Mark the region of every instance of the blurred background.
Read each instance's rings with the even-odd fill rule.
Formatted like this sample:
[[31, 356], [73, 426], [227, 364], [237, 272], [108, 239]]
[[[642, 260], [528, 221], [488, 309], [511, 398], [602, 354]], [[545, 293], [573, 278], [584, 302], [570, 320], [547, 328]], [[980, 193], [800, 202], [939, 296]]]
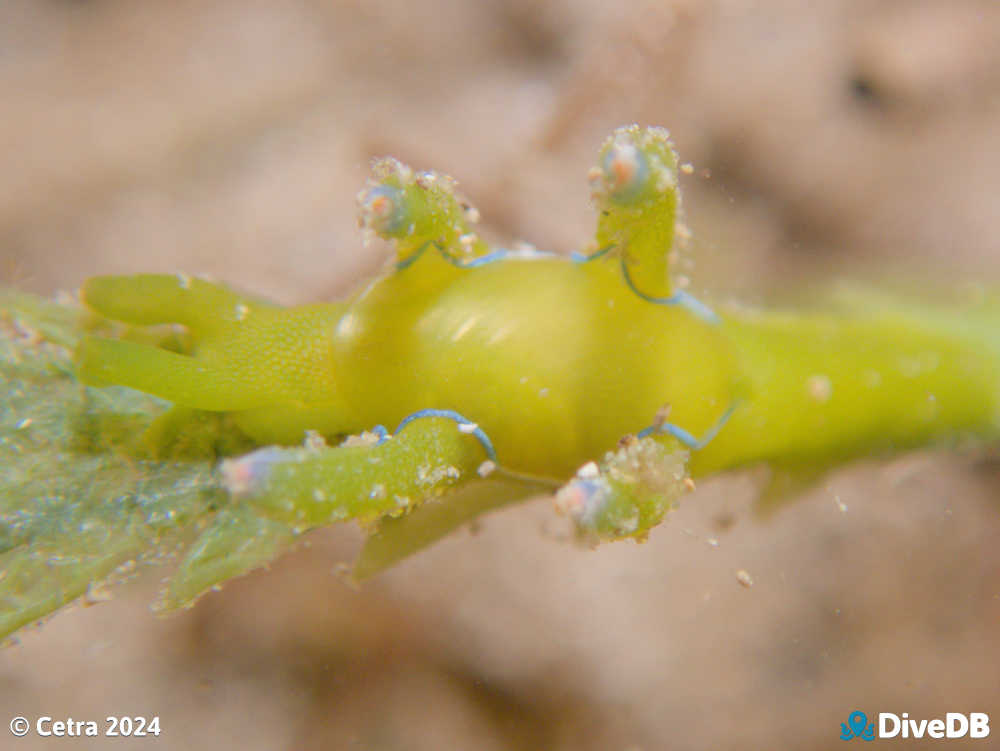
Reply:
[[[7, 0], [0, 5], [0, 281], [46, 294], [75, 289], [88, 274], [161, 270], [207, 274], [288, 304], [340, 296], [382, 266], [386, 247], [361, 247], [353, 202], [373, 156], [387, 154], [456, 176], [493, 239], [567, 252], [587, 242], [594, 224], [585, 176], [602, 139], [616, 126], [633, 122], [667, 126], [693, 173], [682, 182], [697, 288], [753, 302], [842, 277], [894, 281], [903, 275], [943, 285], [1000, 277], [1000, 5], [990, 0], [827, 0], [640, 0], [621, 10], [599, 0], [353, 1], [174, 0]], [[161, 574], [148, 570], [100, 606], [63, 613], [0, 653], [0, 706], [14, 714], [101, 719], [107, 715], [160, 715], [159, 747], [269, 749], [663, 749], [840, 748], [840, 725], [854, 709], [932, 718], [951, 712], [989, 711], [1000, 734], [1000, 509], [996, 460], [972, 448], [860, 462], [841, 470], [766, 520], [752, 509], [763, 475], [756, 470], [704, 483], [646, 543], [582, 551], [563, 540], [544, 500], [498, 513], [355, 590], [337, 572], [360, 546], [356, 529], [331, 529], [312, 534], [308, 547], [165, 620], [148, 613]], [[17, 748], [46, 747], [31, 737]]]

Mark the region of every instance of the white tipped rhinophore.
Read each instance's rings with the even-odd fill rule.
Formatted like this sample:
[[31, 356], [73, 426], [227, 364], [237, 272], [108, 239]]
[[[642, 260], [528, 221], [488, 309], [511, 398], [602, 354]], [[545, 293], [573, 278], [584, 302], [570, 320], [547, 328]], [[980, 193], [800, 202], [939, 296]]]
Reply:
[[224, 486], [235, 497], [253, 495], [261, 491], [266, 485], [274, 465], [287, 460], [288, 450], [281, 449], [276, 447], [266, 447], [237, 458], [224, 460], [219, 468]]

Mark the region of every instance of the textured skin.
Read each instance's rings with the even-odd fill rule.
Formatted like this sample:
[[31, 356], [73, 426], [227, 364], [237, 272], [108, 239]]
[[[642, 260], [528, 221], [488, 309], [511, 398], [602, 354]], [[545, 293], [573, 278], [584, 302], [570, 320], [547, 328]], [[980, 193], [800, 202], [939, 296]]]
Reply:
[[[852, 312], [800, 313], [722, 311], [722, 323], [715, 326], [679, 307], [645, 303], [623, 284], [615, 264], [600, 261], [578, 264], [561, 258], [513, 259], [470, 269], [455, 269], [433, 254], [375, 281], [351, 302], [284, 309], [256, 305], [240, 320], [229, 312], [243, 301], [213, 285], [221, 307], [187, 320], [195, 334], [192, 357], [129, 342], [90, 338], [79, 351], [80, 375], [89, 382], [125, 384], [192, 408], [237, 412], [240, 424], [260, 443], [299, 443], [308, 428], [333, 437], [383, 424], [393, 426], [420, 408], [454, 409], [480, 425], [492, 439], [502, 464], [515, 471], [559, 479], [654, 421], [658, 409], [670, 404], [670, 420], [696, 436], [705, 434], [734, 401], [737, 409], [716, 438], [692, 456], [692, 470], [698, 475], [756, 461], [803, 463], [835, 461], [876, 448], [903, 448], [957, 432], [994, 436], [1000, 364], [986, 313], [866, 306]], [[111, 307], [139, 290], [148, 305], [163, 304], [164, 316], [131, 316], [138, 324], [177, 319], [179, 291], [176, 276], [93, 278], [84, 288], [84, 300], [94, 309], [124, 317]]]
[[[901, 449], [968, 433], [989, 440], [998, 434], [1000, 368], [999, 305], [989, 300], [941, 305], [913, 304], [858, 291], [811, 311], [755, 311], [733, 306], [713, 311], [679, 290], [670, 275], [678, 215], [677, 160], [665, 130], [632, 126], [610, 136], [590, 177], [599, 216], [595, 244], [575, 259], [491, 250], [475, 232], [476, 212], [456, 194], [453, 180], [433, 173], [418, 173], [390, 158], [376, 163], [372, 182], [359, 196], [363, 229], [395, 243], [395, 266], [344, 302], [284, 309], [234, 293], [223, 286], [181, 276], [96, 277], [85, 284], [82, 297], [89, 307], [109, 318], [140, 326], [177, 322], [187, 328], [192, 346], [180, 353], [126, 340], [87, 337], [76, 355], [81, 379], [93, 385], [122, 384], [169, 399], [181, 408], [232, 413], [237, 425], [260, 444], [299, 445], [311, 430], [333, 442], [383, 424], [390, 429], [422, 410], [447, 410], [453, 417], [411, 429], [407, 449], [388, 467], [380, 457], [393, 452], [380, 441], [367, 447], [256, 453], [230, 464], [233, 494], [255, 498], [261, 514], [309, 525], [346, 518], [376, 519], [485, 476], [478, 462], [489, 457], [509, 476], [567, 483], [555, 499], [585, 533], [604, 539], [644, 535], [691, 485], [687, 478], [763, 461], [803, 478], [863, 452]], [[358, 498], [330, 501], [332, 488], [356, 488]], [[471, 440], [476, 429], [483, 431], [493, 447]]]
[[[646, 427], [665, 404], [672, 404], [671, 419], [697, 435], [709, 429], [736, 396], [738, 373], [731, 344], [723, 332], [682, 309], [643, 302], [622, 283], [615, 265], [598, 262], [582, 265], [563, 259], [511, 260], [472, 269], [453, 269], [436, 255], [427, 255], [408, 268], [379, 279], [348, 305], [318, 305], [284, 310], [265, 308], [219, 326], [197, 326], [191, 357], [125, 341], [89, 338], [78, 353], [81, 378], [87, 382], [127, 385], [193, 408], [238, 412], [239, 424], [261, 443], [299, 444], [307, 428], [331, 436], [355, 433], [378, 424], [394, 426], [409, 414], [425, 408], [453, 409], [479, 424], [493, 441], [503, 466], [515, 471], [562, 479], [583, 463], [613, 446], [620, 436]], [[178, 295], [175, 276], [93, 278], [84, 287], [84, 301], [96, 311], [107, 312], [106, 300], [116, 300], [155, 278], [165, 295]], [[430, 287], [408, 282], [427, 271], [437, 282]]]

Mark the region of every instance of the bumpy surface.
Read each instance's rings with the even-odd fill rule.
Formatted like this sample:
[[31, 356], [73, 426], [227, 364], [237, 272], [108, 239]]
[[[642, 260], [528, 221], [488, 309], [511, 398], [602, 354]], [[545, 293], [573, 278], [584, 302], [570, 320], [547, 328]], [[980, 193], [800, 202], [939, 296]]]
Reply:
[[[987, 297], [946, 307], [913, 305], [858, 292], [817, 312], [766, 312], [728, 306], [717, 311], [674, 283], [679, 231], [677, 159], [665, 130], [630, 126], [611, 134], [590, 177], [598, 218], [595, 244], [573, 257], [490, 248], [474, 230], [479, 213], [456, 193], [454, 180], [388, 159], [376, 162], [369, 186], [358, 195], [362, 229], [394, 242], [396, 255], [384, 273], [345, 301], [284, 309], [183, 274], [91, 278], [82, 289], [83, 302], [100, 316], [76, 347], [76, 373], [89, 387], [125, 386], [173, 402], [174, 408], [109, 450], [132, 461], [169, 458], [201, 475], [176, 505], [155, 493], [137, 502], [146, 525], [134, 530], [114, 495], [116, 528], [103, 523], [103, 476], [114, 468], [92, 467], [98, 497], [83, 501], [74, 517], [72, 485], [49, 494], [21, 480], [23, 495], [9, 511], [8, 535], [32, 554], [37, 570], [50, 567], [64, 543], [50, 525], [77, 530], [72, 586], [59, 588], [32, 569], [8, 578], [11, 628], [72, 599], [86, 586], [159, 547], [167, 531], [197, 533], [161, 603], [169, 608], [190, 604], [203, 590], [269, 561], [309, 528], [356, 520], [370, 532], [371, 547], [362, 553], [356, 576], [372, 574], [488, 509], [567, 483], [556, 495], [556, 508], [573, 519], [579, 538], [592, 543], [626, 538], [643, 539], [693, 484], [690, 477], [766, 461], [783, 477], [815, 478], [828, 466], [873, 449], [898, 449], [962, 435], [995, 437], [1000, 363], [995, 306]], [[59, 501], [27, 523], [17, 515], [51, 496]], [[119, 435], [100, 422], [81, 428], [91, 441]], [[145, 506], [166, 503], [164, 531]], [[115, 425], [122, 406], [112, 400], [106, 416]], [[235, 457], [250, 442], [272, 446]], [[192, 511], [183, 505], [196, 494], [206, 504]], [[212, 475], [208, 465], [219, 454], [229, 456]]]

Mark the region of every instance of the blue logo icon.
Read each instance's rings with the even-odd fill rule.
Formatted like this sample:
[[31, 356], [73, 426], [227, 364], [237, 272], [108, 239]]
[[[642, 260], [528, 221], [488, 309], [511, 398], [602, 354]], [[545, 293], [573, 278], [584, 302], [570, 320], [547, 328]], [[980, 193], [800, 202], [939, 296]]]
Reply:
[[856, 710], [849, 715], [847, 724], [841, 722], [841, 739], [847, 741], [855, 737], [860, 738], [865, 741], [870, 741], [874, 740], [874, 723], [869, 724], [865, 713]]

